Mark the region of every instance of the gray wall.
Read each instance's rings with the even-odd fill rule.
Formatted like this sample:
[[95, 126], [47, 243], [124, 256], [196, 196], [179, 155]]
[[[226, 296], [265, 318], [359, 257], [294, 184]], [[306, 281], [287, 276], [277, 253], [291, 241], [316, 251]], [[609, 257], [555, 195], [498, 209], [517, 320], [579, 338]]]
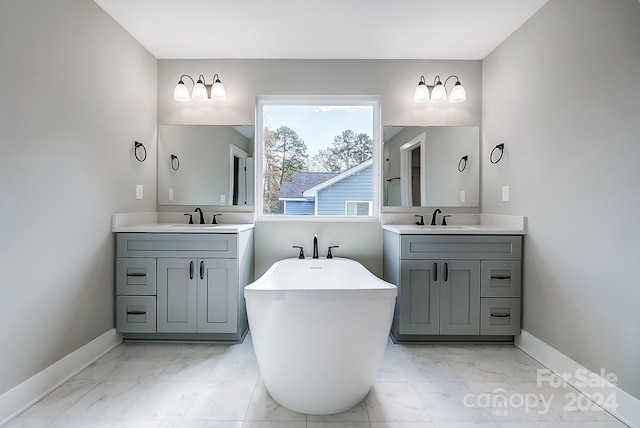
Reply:
[[[0, 288], [0, 337], [2, 342], [0, 356], [0, 395], [113, 327], [113, 240], [110, 228], [112, 213], [127, 211], [154, 211], [156, 207], [156, 166], [155, 133], [157, 113], [157, 61], [92, 1], [76, 0], [46, 1], [2, 0], [0, 4], [0, 140], [1, 147], [0, 166]], [[133, 140], [144, 142], [148, 151], [148, 161], [139, 164], [133, 157]], [[136, 183], [144, 184], [144, 200], [135, 200]]]
[[[618, 375], [620, 387], [640, 399], [640, 310], [640, 273], [638, 269], [640, 234], [640, 196], [638, 188], [640, 180], [640, 4], [637, 0], [552, 0], [483, 61], [483, 129], [482, 212], [526, 215], [530, 231], [525, 240], [523, 328], [532, 334], [593, 371], [603, 368]], [[500, 142], [504, 142], [506, 149], [503, 160], [496, 166], [488, 162], [489, 151]], [[501, 185], [511, 186], [511, 202], [500, 202]]]
[[[253, 124], [255, 119], [255, 99], [256, 95], [335, 94], [365, 94], [382, 95], [382, 125], [479, 125], [481, 121], [481, 61], [397, 60], [160, 60], [158, 71], [158, 123], [163, 124]], [[303, 222], [289, 223], [263, 221], [256, 224], [255, 243], [255, 258], [256, 275], [260, 275], [275, 261], [297, 255], [290, 245], [303, 244], [310, 254], [313, 234], [318, 233], [321, 246], [340, 245], [335, 255], [354, 258], [378, 275], [382, 274], [382, 236], [380, 223], [329, 223]], [[413, 104], [413, 92], [422, 74], [430, 83], [436, 74], [446, 77], [452, 74], [458, 75], [467, 92], [467, 102], [459, 104]], [[202, 73], [206, 76], [206, 83], [210, 82], [214, 73], [218, 73], [227, 91], [228, 99], [223, 103], [204, 102], [178, 103], [172, 99], [174, 88], [181, 74], [196, 76]]]

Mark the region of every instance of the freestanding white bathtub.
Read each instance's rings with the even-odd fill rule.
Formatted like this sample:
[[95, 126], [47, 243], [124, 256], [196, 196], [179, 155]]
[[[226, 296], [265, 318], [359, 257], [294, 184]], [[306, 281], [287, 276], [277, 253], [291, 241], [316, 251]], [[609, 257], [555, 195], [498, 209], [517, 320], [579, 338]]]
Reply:
[[350, 259], [335, 258], [331, 259], [287, 259], [277, 262], [260, 278], [246, 287], [244, 292], [253, 343], [262, 377], [272, 398], [287, 408], [301, 413], [316, 414], [337, 413], [351, 408], [362, 401], [372, 386], [384, 353], [395, 307], [396, 286], [378, 279], [359, 263]]

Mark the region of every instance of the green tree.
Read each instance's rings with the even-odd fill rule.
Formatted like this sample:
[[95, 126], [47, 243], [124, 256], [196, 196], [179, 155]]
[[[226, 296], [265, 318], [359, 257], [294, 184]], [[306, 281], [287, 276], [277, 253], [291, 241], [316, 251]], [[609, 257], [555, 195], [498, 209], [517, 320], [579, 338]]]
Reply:
[[278, 194], [283, 181], [290, 181], [293, 172], [306, 170], [308, 166], [308, 155], [306, 145], [294, 130], [286, 126], [281, 126], [274, 132], [265, 127], [264, 138], [264, 157], [265, 161], [264, 176], [264, 187], [263, 192], [264, 212], [274, 214], [284, 212], [284, 206], [278, 199]]
[[331, 146], [321, 150], [312, 158], [311, 164], [314, 170], [318, 171], [339, 172], [343, 172], [372, 158], [373, 150], [373, 143], [371, 139], [368, 135], [363, 133], [357, 134], [351, 130], [345, 130], [339, 135], [335, 137]]

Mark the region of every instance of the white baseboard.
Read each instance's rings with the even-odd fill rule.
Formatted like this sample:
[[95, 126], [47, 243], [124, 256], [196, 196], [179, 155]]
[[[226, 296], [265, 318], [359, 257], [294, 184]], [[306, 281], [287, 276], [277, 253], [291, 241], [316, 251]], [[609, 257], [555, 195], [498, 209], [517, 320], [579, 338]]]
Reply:
[[58, 387], [106, 353], [122, 342], [122, 337], [115, 329], [111, 329], [77, 350], [69, 354], [43, 370], [0, 396], [0, 427]]
[[602, 406], [610, 413], [631, 427], [640, 428], [640, 401], [608, 381], [599, 374], [592, 372], [554, 348], [524, 330], [515, 339], [515, 345], [586, 396], [591, 397], [607, 397], [611, 395], [615, 398], [616, 408], [607, 408], [606, 404]]

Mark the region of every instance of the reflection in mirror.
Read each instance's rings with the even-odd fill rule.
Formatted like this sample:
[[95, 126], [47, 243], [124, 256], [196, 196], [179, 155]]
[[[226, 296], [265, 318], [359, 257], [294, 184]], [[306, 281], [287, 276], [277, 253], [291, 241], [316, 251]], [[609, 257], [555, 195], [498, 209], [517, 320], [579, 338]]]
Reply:
[[479, 126], [448, 126], [410, 127], [384, 126], [383, 189], [385, 206], [479, 207]]
[[[158, 193], [157, 197], [159, 205], [253, 205], [253, 173], [254, 129], [253, 125], [239, 126], [213, 125], [159, 125], [158, 136]], [[172, 155], [179, 159], [179, 168], [173, 168], [178, 164]]]

